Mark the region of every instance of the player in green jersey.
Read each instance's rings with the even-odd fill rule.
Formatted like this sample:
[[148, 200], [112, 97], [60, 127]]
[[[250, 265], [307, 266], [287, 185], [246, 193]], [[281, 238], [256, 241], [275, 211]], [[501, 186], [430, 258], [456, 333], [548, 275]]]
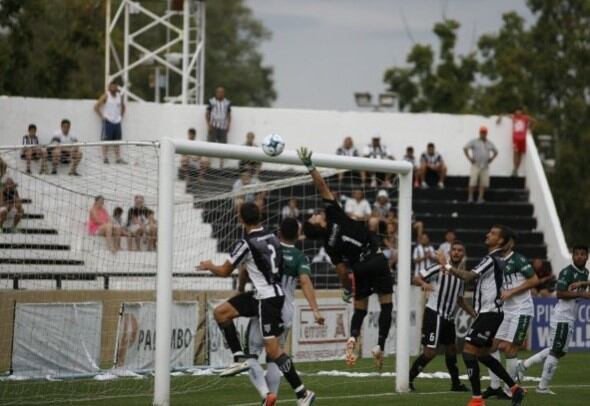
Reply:
[[573, 263], [560, 272], [557, 282], [557, 294], [558, 302], [552, 311], [550, 322], [551, 333], [550, 338], [550, 346], [518, 364], [518, 371], [521, 375], [532, 365], [544, 361], [544, 365], [541, 380], [536, 389], [536, 393], [554, 395], [555, 393], [549, 389], [549, 384], [557, 368], [558, 360], [566, 354], [573, 332], [573, 328], [577, 311], [577, 303], [581, 298], [590, 299], [590, 292], [586, 289], [590, 286], [589, 271], [585, 268], [588, 258], [588, 247], [584, 245], [575, 245], [573, 249], [572, 257]]

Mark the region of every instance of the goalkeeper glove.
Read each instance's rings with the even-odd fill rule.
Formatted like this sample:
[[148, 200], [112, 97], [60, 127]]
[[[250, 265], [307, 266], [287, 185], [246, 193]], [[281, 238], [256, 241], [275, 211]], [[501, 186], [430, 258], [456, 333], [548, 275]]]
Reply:
[[342, 300], [346, 303], [351, 303], [353, 293], [352, 289], [346, 288], [345, 287], [342, 291]]
[[315, 167], [311, 159], [312, 153], [312, 151], [304, 147], [303, 147], [299, 149], [298, 149], [297, 153], [299, 158], [304, 165], [305, 165], [309, 172], [314, 171]]

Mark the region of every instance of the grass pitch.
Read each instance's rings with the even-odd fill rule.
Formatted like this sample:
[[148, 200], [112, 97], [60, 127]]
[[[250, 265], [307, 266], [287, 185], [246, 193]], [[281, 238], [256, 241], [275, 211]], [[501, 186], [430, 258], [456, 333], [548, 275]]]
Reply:
[[[303, 378], [306, 385], [315, 391], [318, 397], [315, 405], [346, 406], [368, 405], [375, 406], [386, 405], [421, 406], [425, 405], [446, 406], [466, 405], [471, 394], [449, 392], [450, 382], [446, 379], [427, 379], [419, 378], [415, 381], [417, 392], [403, 395], [395, 394], [393, 377], [357, 375], [374, 372], [371, 360], [361, 360], [355, 368], [347, 368], [339, 361], [299, 364], [298, 369], [304, 374]], [[138, 379], [122, 378], [113, 381], [75, 380], [56, 382], [0, 382], [0, 405], [87, 405], [92, 406], [105, 405], [110, 406], [151, 405], [153, 378]], [[260, 404], [257, 394], [246, 376], [222, 379], [215, 376], [179, 376], [172, 378], [172, 405], [237, 406], [255, 406]], [[558, 396], [537, 395], [534, 390], [535, 382], [524, 382], [529, 391], [524, 406], [586, 406], [590, 404], [590, 353], [571, 353], [561, 360], [551, 387]], [[294, 397], [287, 384], [281, 386], [279, 404], [295, 405]], [[427, 368], [426, 372], [445, 371], [444, 358], [439, 356]], [[334, 370], [360, 373], [353, 377], [318, 375], [318, 371], [330, 371]], [[529, 370], [527, 376], [540, 377], [541, 365]], [[395, 370], [391, 357], [384, 366], [384, 372]], [[508, 401], [490, 400], [487, 405], [510, 405]], [[464, 374], [465, 369], [461, 359], [459, 359], [460, 372]], [[486, 388], [489, 381], [482, 381], [482, 389]]]

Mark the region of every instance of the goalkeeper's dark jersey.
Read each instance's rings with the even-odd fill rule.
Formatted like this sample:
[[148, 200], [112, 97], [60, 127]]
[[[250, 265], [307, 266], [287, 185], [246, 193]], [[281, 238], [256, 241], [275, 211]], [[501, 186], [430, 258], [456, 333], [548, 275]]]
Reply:
[[366, 223], [362, 221], [356, 221], [348, 217], [338, 203], [334, 200], [324, 199], [325, 210], [328, 232], [325, 243], [325, 249], [331, 260], [334, 265], [344, 262], [351, 266], [368, 258], [375, 254], [380, 253], [379, 242], [377, 236], [369, 230]]

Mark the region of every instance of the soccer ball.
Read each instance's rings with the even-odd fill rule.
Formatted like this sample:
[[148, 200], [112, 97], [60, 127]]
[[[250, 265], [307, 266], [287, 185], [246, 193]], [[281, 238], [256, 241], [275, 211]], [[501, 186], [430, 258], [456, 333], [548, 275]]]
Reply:
[[265, 154], [269, 156], [277, 156], [281, 154], [285, 148], [285, 144], [281, 136], [277, 134], [268, 134], [264, 139], [262, 143], [262, 148]]

